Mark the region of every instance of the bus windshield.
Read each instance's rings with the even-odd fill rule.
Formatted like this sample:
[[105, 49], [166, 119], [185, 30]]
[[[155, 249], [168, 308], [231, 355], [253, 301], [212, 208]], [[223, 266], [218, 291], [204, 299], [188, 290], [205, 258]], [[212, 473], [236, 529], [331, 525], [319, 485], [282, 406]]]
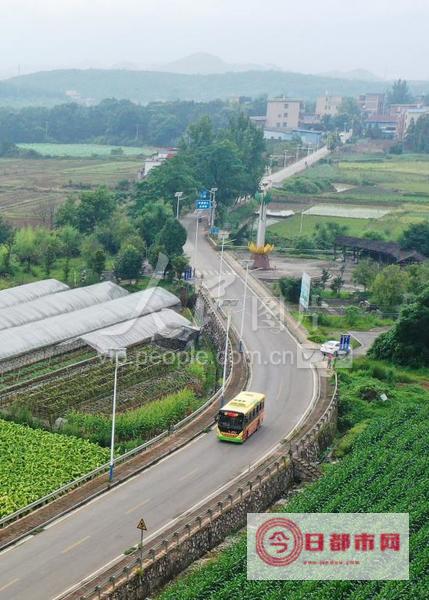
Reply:
[[243, 414], [231, 411], [219, 411], [218, 426], [220, 431], [236, 431], [238, 432], [243, 430], [244, 415]]

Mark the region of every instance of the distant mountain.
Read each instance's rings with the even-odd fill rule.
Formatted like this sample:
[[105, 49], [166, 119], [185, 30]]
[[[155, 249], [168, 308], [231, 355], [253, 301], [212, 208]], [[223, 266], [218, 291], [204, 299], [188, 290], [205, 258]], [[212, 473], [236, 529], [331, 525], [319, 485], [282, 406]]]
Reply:
[[242, 64], [228, 63], [219, 57], [208, 53], [198, 52], [187, 56], [169, 63], [167, 63], [159, 67], [158, 71], [183, 74], [217, 74], [231, 72], [255, 71], [278, 70], [275, 66], [271, 65], [268, 66], [255, 64]]
[[363, 69], [356, 69], [348, 71], [342, 71], [334, 70], [318, 74], [321, 76], [339, 79], [353, 80], [364, 81], [383, 81], [383, 79], [375, 74], [367, 70]]
[[[361, 81], [279, 71], [253, 71], [218, 73], [206, 75], [184, 74], [154, 71], [145, 71], [89, 69], [66, 69], [39, 72], [8, 79], [0, 82], [0, 105], [5, 106], [44, 105], [49, 106], [64, 102], [76, 101], [86, 103], [97, 103], [106, 98], [128, 99], [138, 103], [147, 103], [153, 101], [186, 100], [206, 101], [216, 99], [225, 99], [240, 96], [256, 97], [262, 95], [274, 96], [282, 94], [298, 97], [304, 100], [313, 100], [327, 90], [332, 94], [354, 96], [366, 92], [378, 92], [386, 90], [392, 83], [373, 81]], [[408, 82], [414, 94], [429, 93], [429, 82]]]

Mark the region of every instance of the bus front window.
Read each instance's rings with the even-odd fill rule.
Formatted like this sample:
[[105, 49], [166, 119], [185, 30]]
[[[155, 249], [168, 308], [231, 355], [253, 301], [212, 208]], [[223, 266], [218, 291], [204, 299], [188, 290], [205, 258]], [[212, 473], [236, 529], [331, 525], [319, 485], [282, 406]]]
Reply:
[[235, 412], [229, 411], [220, 411], [218, 421], [218, 426], [220, 431], [230, 432], [239, 432], [243, 430], [243, 414]]

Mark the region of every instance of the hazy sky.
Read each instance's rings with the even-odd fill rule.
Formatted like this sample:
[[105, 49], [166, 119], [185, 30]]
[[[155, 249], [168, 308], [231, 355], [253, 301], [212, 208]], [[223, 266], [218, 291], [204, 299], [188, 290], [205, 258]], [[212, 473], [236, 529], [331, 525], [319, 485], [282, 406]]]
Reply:
[[429, 79], [429, 34], [429, 0], [0, 0], [0, 72], [10, 71], [16, 74], [19, 64], [24, 71], [29, 67], [66, 67], [109, 66], [127, 61], [141, 65], [153, 65], [173, 60], [194, 52], [204, 51], [217, 55], [229, 62], [271, 63], [287, 70], [313, 73], [331, 70], [368, 69], [383, 77], [403, 76], [412, 79]]

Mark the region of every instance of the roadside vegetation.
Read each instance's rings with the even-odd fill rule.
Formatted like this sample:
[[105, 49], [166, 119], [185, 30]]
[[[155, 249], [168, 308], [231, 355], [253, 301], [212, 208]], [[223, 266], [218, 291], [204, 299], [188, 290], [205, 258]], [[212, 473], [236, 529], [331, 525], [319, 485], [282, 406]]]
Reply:
[[[426, 499], [429, 492], [429, 482], [422, 474], [427, 472], [429, 445], [427, 431], [429, 424], [429, 393], [427, 389], [428, 369], [418, 371], [400, 370], [384, 362], [363, 359], [355, 362], [352, 369], [340, 371], [340, 398], [339, 435], [324, 467], [324, 474], [316, 483], [307, 486], [282, 507], [285, 512], [410, 512], [410, 581], [365, 582], [353, 581], [322, 582], [314, 581], [284, 582], [280, 581], [254, 582], [246, 579], [246, 539], [244, 535], [228, 549], [171, 584], [158, 596], [159, 600], [224, 600], [236, 596], [244, 600], [280, 599], [337, 598], [368, 600], [415, 598], [421, 600], [427, 598], [427, 567], [429, 540]], [[387, 400], [382, 399], [381, 394], [387, 395]]]

